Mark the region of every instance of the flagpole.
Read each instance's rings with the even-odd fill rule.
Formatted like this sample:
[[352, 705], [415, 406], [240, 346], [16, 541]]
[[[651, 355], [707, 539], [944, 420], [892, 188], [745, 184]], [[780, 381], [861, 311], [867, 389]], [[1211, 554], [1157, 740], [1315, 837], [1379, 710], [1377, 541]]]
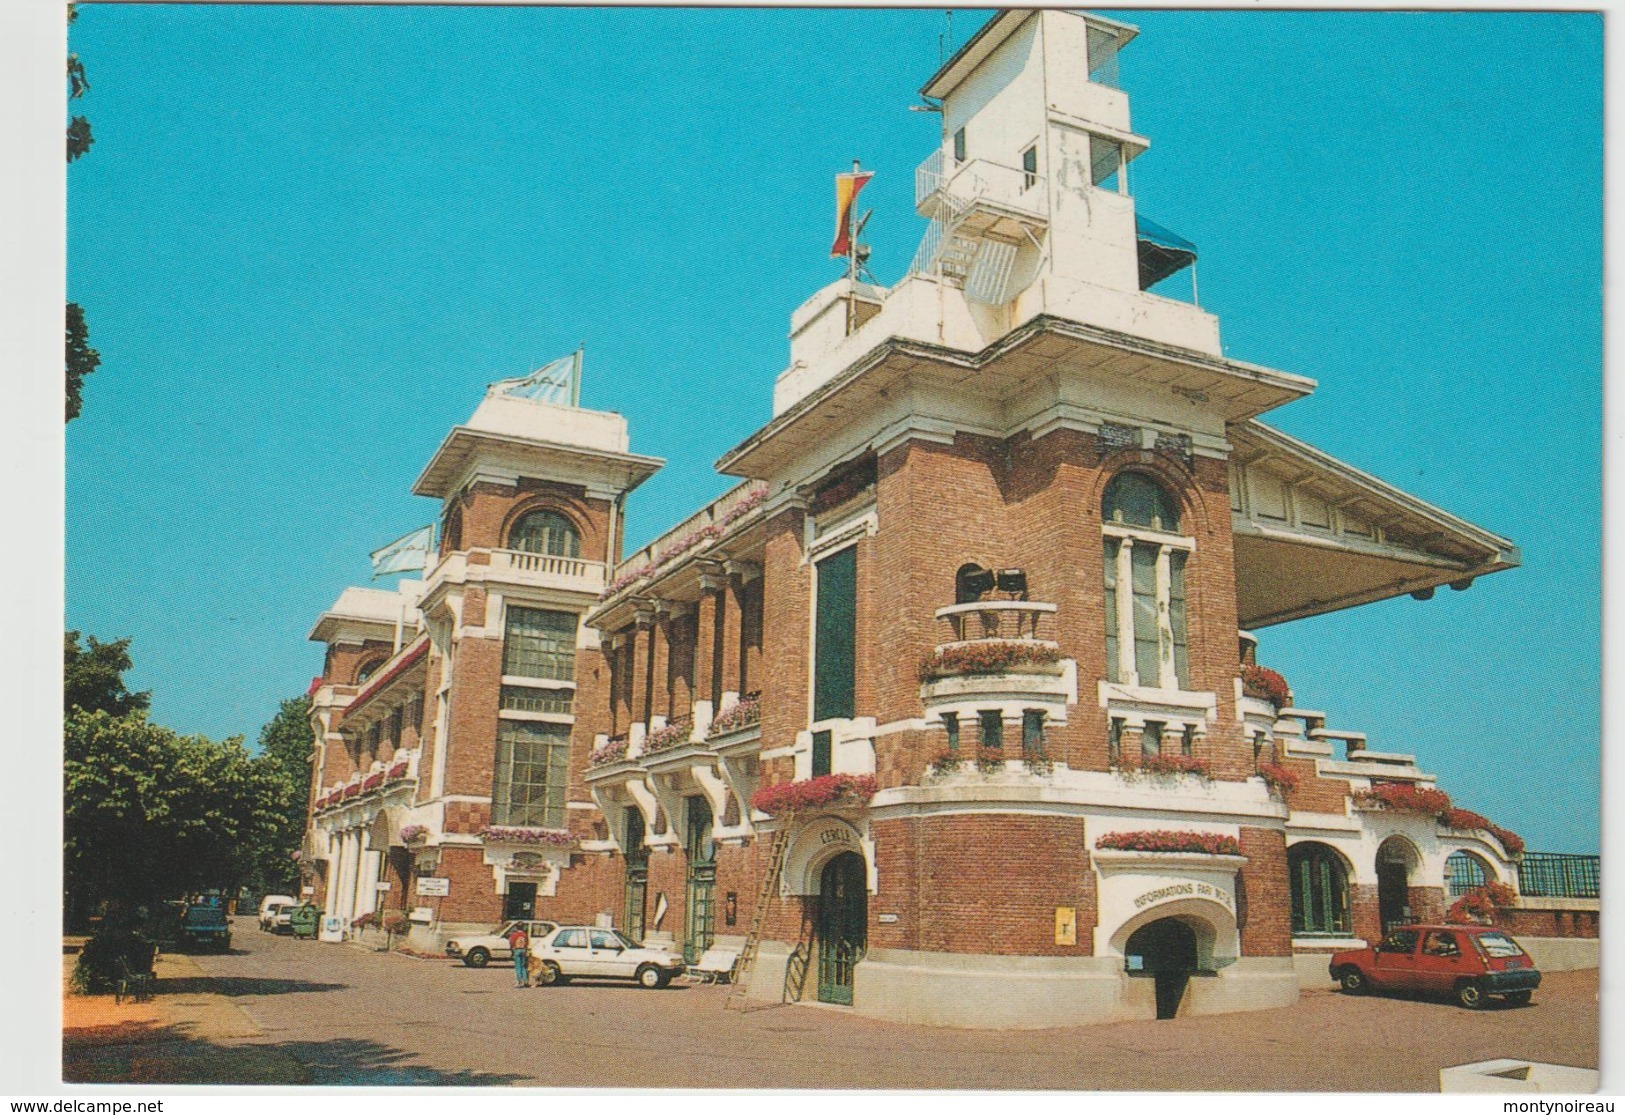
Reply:
[[[856, 198], [856, 190], [846, 216], [846, 230], [848, 242], [848, 296], [847, 335], [851, 335], [856, 329], [857, 245], [853, 231], [854, 223], [853, 219], [857, 211]], [[860, 170], [860, 160], [854, 158], [853, 165], [854, 187]]]
[[584, 351], [584, 342], [582, 342], [574, 354], [574, 367], [572, 379], [571, 400], [570, 405], [574, 408], [579, 408], [583, 357]]

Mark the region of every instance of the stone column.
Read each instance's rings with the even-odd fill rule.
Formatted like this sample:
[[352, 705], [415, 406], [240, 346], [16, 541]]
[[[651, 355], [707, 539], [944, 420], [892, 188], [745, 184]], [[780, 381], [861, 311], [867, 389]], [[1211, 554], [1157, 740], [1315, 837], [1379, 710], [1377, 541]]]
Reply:
[[376, 885], [380, 877], [382, 852], [364, 847], [366, 838], [363, 830], [358, 830], [359, 869], [356, 890], [356, 905], [357, 915], [374, 912], [378, 909], [377, 890]]
[[328, 846], [327, 875], [324, 889], [323, 904], [324, 914], [331, 916], [339, 914], [339, 905], [338, 892], [343, 849], [342, 842], [329, 835]]
[[339, 853], [340, 863], [336, 896], [332, 913], [349, 921], [354, 915], [354, 884], [357, 862], [355, 843], [356, 829], [347, 829], [339, 837]]
[[672, 718], [671, 695], [670, 613], [661, 612], [657, 617], [650, 631], [653, 649], [651, 666], [652, 694], [650, 726], [651, 730], [664, 725]]
[[719, 710], [721, 688], [719, 671], [721, 660], [718, 624], [720, 602], [719, 594], [725, 590], [726, 580], [717, 574], [701, 573], [701, 593], [697, 607], [695, 630], [694, 669], [694, 702], [697, 725], [702, 715], [707, 724]]
[[650, 680], [650, 652], [652, 645], [649, 627], [652, 623], [652, 614], [639, 612], [635, 626], [628, 634], [631, 646], [632, 681], [629, 701], [631, 722], [647, 726], [651, 711], [649, 686]]
[[722, 611], [722, 631], [719, 652], [719, 668], [721, 675], [719, 712], [731, 707], [739, 699], [742, 657], [742, 610], [740, 598], [740, 587], [736, 581], [721, 590], [718, 597], [718, 605]]

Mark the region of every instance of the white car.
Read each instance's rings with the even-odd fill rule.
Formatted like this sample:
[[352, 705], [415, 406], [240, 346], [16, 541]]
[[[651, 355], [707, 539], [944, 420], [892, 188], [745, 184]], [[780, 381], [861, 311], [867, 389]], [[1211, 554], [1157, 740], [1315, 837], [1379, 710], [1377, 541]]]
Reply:
[[552, 932], [556, 927], [556, 923], [543, 920], [519, 920], [507, 922], [492, 929], [489, 933], [459, 936], [446, 942], [444, 949], [447, 956], [461, 959], [466, 966], [482, 969], [494, 959], [512, 960], [512, 951], [507, 938], [515, 926], [522, 926], [532, 941]]
[[651, 989], [663, 988], [686, 968], [682, 956], [663, 947], [645, 947], [612, 929], [583, 926], [564, 926], [545, 937], [534, 937], [531, 950], [537, 982], [543, 986], [568, 982], [572, 978], [612, 978], [634, 980], [643, 987]]
[[263, 898], [259, 908], [259, 924], [262, 931], [270, 931], [274, 930], [276, 912], [281, 908], [294, 906], [298, 904], [298, 900], [290, 896], [282, 895], [268, 895]]

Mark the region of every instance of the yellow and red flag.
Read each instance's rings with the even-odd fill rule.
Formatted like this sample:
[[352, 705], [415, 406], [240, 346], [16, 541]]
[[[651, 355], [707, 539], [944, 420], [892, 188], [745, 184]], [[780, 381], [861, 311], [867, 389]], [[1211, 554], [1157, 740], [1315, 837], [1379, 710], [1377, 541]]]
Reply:
[[851, 218], [857, 195], [873, 176], [872, 170], [838, 174], [836, 178], [836, 235], [831, 251], [831, 257], [846, 256], [850, 250]]

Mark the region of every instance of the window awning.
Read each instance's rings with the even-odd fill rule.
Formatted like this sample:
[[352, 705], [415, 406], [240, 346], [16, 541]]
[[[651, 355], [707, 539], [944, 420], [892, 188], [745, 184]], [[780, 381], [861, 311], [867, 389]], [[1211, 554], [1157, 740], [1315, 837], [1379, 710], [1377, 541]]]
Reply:
[[1136, 214], [1136, 226], [1140, 288], [1146, 290], [1196, 261], [1198, 251], [1195, 245], [1143, 216]]

